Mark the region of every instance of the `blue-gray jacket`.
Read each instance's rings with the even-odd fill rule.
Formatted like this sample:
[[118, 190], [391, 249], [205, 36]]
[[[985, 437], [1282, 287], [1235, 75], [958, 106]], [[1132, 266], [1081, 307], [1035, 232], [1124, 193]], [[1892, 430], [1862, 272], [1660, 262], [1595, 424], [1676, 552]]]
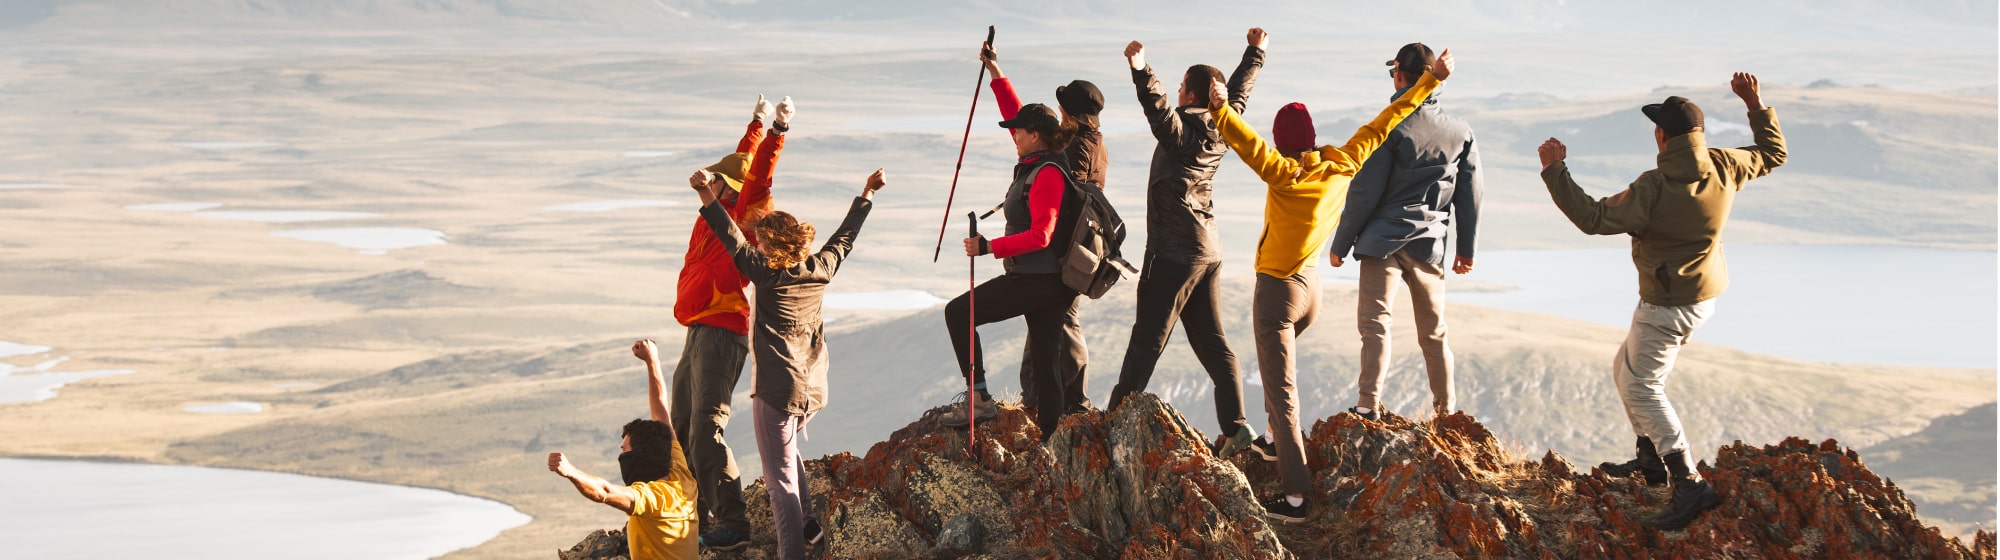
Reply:
[[1351, 181], [1345, 206], [1329, 248], [1332, 254], [1345, 258], [1351, 249], [1356, 255], [1383, 258], [1399, 250], [1426, 262], [1442, 264], [1445, 253], [1445, 244], [1454, 218], [1458, 223], [1457, 255], [1469, 258], [1474, 257], [1482, 182], [1472, 129], [1458, 118], [1446, 114], [1438, 107], [1438, 94], [1431, 95], [1417, 111], [1397, 126]]

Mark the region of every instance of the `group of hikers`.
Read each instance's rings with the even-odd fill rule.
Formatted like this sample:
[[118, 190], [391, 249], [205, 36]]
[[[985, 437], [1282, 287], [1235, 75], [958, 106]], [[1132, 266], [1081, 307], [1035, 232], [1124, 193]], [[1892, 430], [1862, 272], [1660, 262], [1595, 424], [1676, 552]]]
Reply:
[[[1146, 240], [1130, 342], [1106, 410], [1146, 387], [1177, 321], [1213, 383], [1220, 432], [1209, 450], [1220, 458], [1247, 451], [1278, 464], [1281, 493], [1260, 501], [1268, 518], [1294, 524], [1308, 519], [1310, 481], [1299, 417], [1295, 342], [1319, 315], [1318, 253], [1336, 268], [1354, 260], [1360, 271], [1356, 324], [1362, 343], [1358, 402], [1345, 412], [1373, 422], [1382, 416], [1381, 382], [1390, 349], [1391, 306], [1401, 285], [1409, 287], [1436, 416], [1458, 411], [1444, 313], [1446, 259], [1457, 275], [1472, 271], [1483, 182], [1471, 127], [1440, 109], [1437, 91], [1453, 71], [1452, 56], [1416, 42], [1403, 47], [1387, 63], [1392, 102], [1339, 145], [1320, 145], [1307, 106], [1294, 102], [1278, 108], [1268, 141], [1243, 119], [1270, 37], [1253, 27], [1240, 62], [1228, 78], [1208, 64], [1188, 67], [1171, 101], [1136, 40], [1124, 49], [1139, 103], [1156, 142], [1146, 186]], [[638, 340], [631, 350], [646, 366], [651, 417], [626, 424], [619, 462], [625, 487], [582, 472], [553, 452], [548, 468], [573, 482], [583, 496], [626, 512], [632, 558], [696, 558], [700, 550], [735, 550], [750, 543], [740, 474], [723, 434], [738, 376], [753, 353], [752, 421], [781, 558], [801, 558], [825, 533], [813, 514], [798, 443], [827, 398], [828, 351], [821, 316], [822, 294], [852, 247], [885, 176], [880, 168], [870, 175], [839, 228], [814, 252], [815, 227], [773, 207], [770, 187], [795, 107], [788, 96], [774, 107], [761, 96], [736, 151], [689, 177], [702, 203], [679, 278], [675, 316], [688, 330], [669, 387], [653, 340]], [[1641, 109], [1654, 124], [1658, 164], [1616, 195], [1598, 199], [1577, 186], [1564, 162], [1567, 147], [1552, 137], [1538, 148], [1544, 181], [1557, 207], [1586, 235], [1630, 235], [1642, 299], [1610, 369], [1638, 444], [1632, 461], [1599, 465], [1608, 476], [1641, 476], [1648, 485], [1672, 485], [1670, 505], [1650, 526], [1677, 531], [1720, 500], [1695, 469], [1680, 422], [1663, 389], [1679, 350], [1709, 315], [1727, 280], [1720, 239], [1736, 190], [1785, 162], [1785, 150], [1774, 112], [1762, 104], [1755, 76], [1737, 72], [1729, 85], [1747, 108], [1755, 145], [1733, 150], [1706, 146], [1701, 108], [1678, 95]], [[1023, 317], [1028, 337], [1021, 360], [1021, 407], [1030, 411], [1046, 445], [1063, 416], [1092, 409], [1083, 384], [1088, 362], [1077, 307], [1088, 291], [1063, 269], [1074, 264], [1073, 233], [1104, 182], [1108, 158], [1098, 123], [1105, 102], [1096, 85], [1079, 79], [1056, 89], [1057, 108], [1021, 101], [989, 41], [979, 53], [1018, 159], [1002, 205], [1005, 234], [963, 238], [964, 254], [1000, 258], [1006, 271], [948, 302], [943, 313], [967, 392], [930, 419], [958, 429], [997, 417], [976, 326]], [[1250, 312], [1268, 423], [1260, 436], [1244, 416], [1242, 373], [1222, 329], [1222, 258], [1211, 194], [1225, 152], [1234, 152], [1267, 186]]]

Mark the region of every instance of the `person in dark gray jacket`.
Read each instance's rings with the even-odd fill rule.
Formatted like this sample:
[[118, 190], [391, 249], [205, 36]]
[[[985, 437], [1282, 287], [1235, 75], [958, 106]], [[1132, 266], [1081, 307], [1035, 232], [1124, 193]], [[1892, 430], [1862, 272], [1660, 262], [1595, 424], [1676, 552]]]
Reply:
[[880, 168], [871, 175], [843, 221], [817, 253], [807, 253], [815, 232], [812, 225], [778, 210], [750, 220], [761, 246], [752, 246], [722, 206], [714, 203], [715, 194], [703, 190], [701, 215], [735, 263], [739, 272], [755, 287], [755, 319], [751, 331], [753, 370], [753, 426], [773, 514], [780, 558], [803, 559], [807, 546], [818, 541], [823, 531], [809, 510], [811, 502], [797, 441], [812, 416], [826, 404], [828, 355], [821, 312], [824, 291], [846, 258], [872, 206], [872, 195], [886, 183]]
[[[1215, 404], [1222, 438], [1215, 450], [1221, 457], [1248, 448], [1255, 436], [1244, 417], [1241, 370], [1222, 330], [1219, 281], [1221, 259], [1211, 202], [1212, 180], [1227, 150], [1206, 107], [1212, 86], [1222, 78], [1219, 69], [1206, 65], [1191, 66], [1184, 74], [1173, 108], [1144, 56], [1144, 45], [1134, 40], [1125, 49], [1138, 97], [1157, 143], [1149, 173], [1147, 197], [1147, 238], [1143, 271], [1137, 287], [1137, 311], [1126, 355], [1107, 410], [1115, 410], [1126, 396], [1146, 388], [1177, 320], [1181, 321], [1193, 351], [1215, 385]], [[1228, 85], [1230, 106], [1242, 112], [1264, 59], [1269, 36], [1259, 27], [1247, 32], [1248, 45]]]
[[[1435, 93], [1397, 127], [1352, 180], [1344, 210], [1330, 246], [1330, 263], [1338, 268], [1351, 248], [1360, 265], [1357, 323], [1362, 343], [1358, 405], [1348, 410], [1372, 421], [1379, 417], [1381, 380], [1390, 354], [1391, 309], [1399, 281], [1410, 287], [1417, 325], [1418, 342], [1425, 358], [1434, 411], [1441, 416], [1456, 409], [1453, 385], [1453, 359], [1446, 340], [1444, 261], [1453, 223], [1458, 227], [1453, 273], [1468, 274], [1473, 266], [1482, 186], [1478, 154], [1470, 126], [1441, 110]], [[1388, 62], [1398, 97], [1421, 76], [1435, 56], [1423, 43], [1410, 43]]]

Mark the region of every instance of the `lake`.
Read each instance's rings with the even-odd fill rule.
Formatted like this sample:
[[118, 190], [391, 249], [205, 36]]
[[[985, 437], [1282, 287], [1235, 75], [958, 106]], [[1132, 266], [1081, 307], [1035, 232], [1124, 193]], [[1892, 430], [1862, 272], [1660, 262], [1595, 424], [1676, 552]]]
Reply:
[[[1996, 363], [1996, 253], [1903, 247], [1743, 245], [1726, 247], [1731, 286], [1717, 301], [1714, 316], [1694, 334], [1694, 340], [1765, 354], [1818, 362], [1888, 364], [1993, 369]], [[1450, 300], [1512, 310], [1538, 312], [1624, 328], [1628, 326], [1637, 300], [1637, 278], [1627, 248], [1482, 252], [1469, 279], [1516, 288], [1497, 292], [1451, 292]]]
[[504, 530], [526, 524], [531, 518], [502, 503], [435, 490], [270, 472], [185, 466], [0, 458], [0, 478], [14, 482], [0, 485], [0, 536], [8, 557], [17, 558], [428, 558], [482, 543]]

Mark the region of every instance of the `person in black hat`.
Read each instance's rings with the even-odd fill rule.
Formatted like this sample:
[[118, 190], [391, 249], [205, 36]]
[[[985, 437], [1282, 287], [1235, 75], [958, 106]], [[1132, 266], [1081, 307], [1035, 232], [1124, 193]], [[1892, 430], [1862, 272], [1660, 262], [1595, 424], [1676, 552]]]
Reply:
[[1695, 520], [1700, 513], [1719, 504], [1720, 497], [1696, 469], [1677, 413], [1665, 395], [1666, 382], [1681, 348], [1714, 311], [1715, 299], [1727, 288], [1728, 276], [1720, 238], [1737, 192], [1749, 181], [1767, 174], [1784, 163], [1788, 155], [1774, 110], [1762, 105], [1756, 76], [1736, 72], [1730, 87], [1746, 106], [1755, 144], [1737, 149], [1711, 148], [1705, 143], [1703, 111], [1679, 95], [1641, 109], [1656, 126], [1657, 168], [1641, 174], [1626, 190], [1601, 200], [1591, 197], [1577, 185], [1566, 166], [1566, 146], [1552, 137], [1539, 148], [1543, 179], [1557, 207], [1586, 235], [1630, 235], [1641, 301], [1634, 313], [1631, 329], [1614, 357], [1613, 380], [1636, 438], [1636, 458], [1623, 463], [1603, 463], [1598, 469], [1615, 477], [1642, 476], [1648, 485], [1672, 484], [1672, 498], [1665, 512], [1645, 524], [1661, 530], [1679, 530]]
[[[1093, 83], [1083, 80], [1075, 80], [1056, 89], [1057, 103], [1061, 110], [1061, 119], [1053, 145], [1061, 147], [1060, 151], [1072, 179], [1081, 184], [1103, 189], [1108, 159], [1099, 125], [1099, 115], [1104, 106], [1102, 95]], [[1089, 409], [1085, 378], [1088, 364], [1071, 360], [1087, 355], [1079, 317], [1075, 308], [1064, 318], [1062, 344], [1066, 347], [1055, 350], [1060, 357], [1058, 375], [1065, 394], [1075, 396], [1065, 401], [1066, 413]], [[989, 45], [983, 45], [980, 58], [993, 77], [990, 86], [1004, 118], [1013, 118], [1021, 109], [1022, 103], [1011, 82], [1003, 73], [997, 62], [997, 52]], [[1024, 344], [1019, 373], [1023, 408], [1037, 410], [1040, 404], [1033, 365], [1037, 362], [1038, 346], [1032, 340]]]
[[[1003, 259], [1005, 274], [978, 285], [973, 292], [959, 296], [945, 306], [946, 321], [961, 373], [972, 376], [974, 387], [963, 396], [972, 406], [950, 406], [937, 417], [941, 425], [964, 428], [973, 420], [986, 421], [998, 415], [985, 383], [985, 356], [971, 323], [986, 324], [1024, 316], [1029, 345], [1053, 351], [1036, 351], [1031, 369], [1040, 403], [1036, 417], [1044, 443], [1054, 432], [1058, 419], [1081, 399], [1081, 394], [1069, 394], [1056, 378], [1060, 362], [1086, 363], [1083, 346], [1063, 344], [1065, 317], [1073, 316], [1080, 294], [1062, 281], [1060, 260], [1074, 224], [1080, 203], [1068, 188], [1069, 174], [1057, 143], [1061, 120], [1053, 109], [1038, 103], [1024, 106], [999, 124], [1010, 131], [1019, 159], [1002, 206], [1005, 218], [1005, 236], [989, 239], [979, 235], [962, 240], [966, 256], [991, 255]], [[968, 298], [976, 294], [976, 311]]]
[[[1392, 310], [1398, 291], [1407, 286], [1432, 398], [1429, 407], [1439, 417], [1457, 410], [1454, 385], [1455, 366], [1445, 323], [1446, 271], [1462, 275], [1472, 272], [1483, 183], [1477, 146], [1470, 125], [1440, 108], [1439, 93], [1432, 93], [1413, 114], [1396, 127], [1355, 176], [1349, 188], [1343, 214], [1329, 244], [1329, 263], [1342, 267], [1350, 251], [1358, 265], [1356, 325], [1361, 343], [1358, 401], [1348, 412], [1369, 420], [1379, 420], [1386, 404], [1380, 395], [1390, 359]], [[1422, 42], [1403, 46], [1387, 65], [1397, 98], [1418, 80], [1436, 55]], [[1447, 267], [1447, 248], [1455, 248], [1456, 253]]]

